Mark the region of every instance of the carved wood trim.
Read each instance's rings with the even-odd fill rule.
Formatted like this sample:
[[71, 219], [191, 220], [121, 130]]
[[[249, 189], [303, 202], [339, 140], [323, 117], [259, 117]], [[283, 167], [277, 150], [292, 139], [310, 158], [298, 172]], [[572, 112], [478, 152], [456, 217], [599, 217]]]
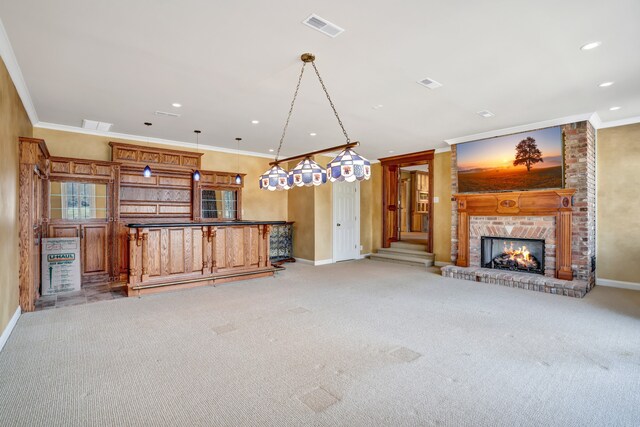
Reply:
[[469, 224], [469, 216], [556, 216], [556, 277], [565, 280], [573, 280], [573, 274], [571, 265], [572, 245], [572, 215], [573, 203], [572, 198], [576, 189], [559, 189], [552, 190], [499, 193], [465, 194], [457, 194], [453, 196], [457, 202], [458, 212], [458, 257], [456, 265], [463, 267], [469, 267], [469, 239], [470, 235]]
[[186, 170], [190, 171], [201, 168], [201, 158], [203, 154], [194, 152], [137, 145], [114, 142], [108, 142], [112, 149], [112, 161], [125, 165], [132, 166], [140, 166], [144, 168], [146, 165], [166, 168], [172, 170]]

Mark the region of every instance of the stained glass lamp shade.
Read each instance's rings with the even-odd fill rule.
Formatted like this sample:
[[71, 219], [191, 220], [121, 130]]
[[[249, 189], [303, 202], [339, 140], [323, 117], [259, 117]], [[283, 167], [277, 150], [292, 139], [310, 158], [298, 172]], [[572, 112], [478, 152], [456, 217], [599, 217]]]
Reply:
[[325, 169], [324, 169], [313, 160], [309, 158], [307, 158], [298, 163], [298, 165], [290, 172], [291, 180], [291, 184], [299, 187], [304, 186], [318, 186], [327, 182], [327, 174]]
[[265, 172], [260, 178], [260, 189], [266, 189], [270, 191], [281, 190], [287, 190], [291, 188], [290, 179], [288, 173], [284, 169], [277, 165], [274, 165], [270, 170]]
[[329, 163], [327, 165], [327, 173], [328, 177], [331, 182], [342, 181], [352, 182], [358, 180], [368, 180], [371, 175], [371, 170], [370, 161], [359, 155], [349, 148], [344, 150]]

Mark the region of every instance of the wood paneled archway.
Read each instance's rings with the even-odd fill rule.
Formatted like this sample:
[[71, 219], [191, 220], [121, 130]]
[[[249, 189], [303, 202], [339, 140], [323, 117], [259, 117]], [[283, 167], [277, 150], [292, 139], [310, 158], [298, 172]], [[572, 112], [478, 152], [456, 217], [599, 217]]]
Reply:
[[429, 221], [427, 245], [428, 252], [432, 252], [433, 244], [433, 162], [435, 150], [428, 150], [413, 153], [383, 158], [379, 159], [381, 163], [383, 171], [383, 195], [382, 197], [383, 239], [382, 243], [385, 248], [390, 246], [391, 242], [399, 240], [398, 213], [398, 179], [399, 169], [403, 167], [419, 165], [428, 165], [429, 182]]

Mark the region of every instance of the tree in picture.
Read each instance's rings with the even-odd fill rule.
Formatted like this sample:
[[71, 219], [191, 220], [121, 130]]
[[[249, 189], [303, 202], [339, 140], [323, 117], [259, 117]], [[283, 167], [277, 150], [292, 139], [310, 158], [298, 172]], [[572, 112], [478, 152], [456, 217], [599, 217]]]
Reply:
[[538, 148], [535, 139], [531, 137], [527, 137], [519, 142], [516, 147], [516, 156], [512, 166], [525, 165], [528, 173], [531, 169], [531, 166], [536, 163], [540, 162], [544, 162], [541, 151]]

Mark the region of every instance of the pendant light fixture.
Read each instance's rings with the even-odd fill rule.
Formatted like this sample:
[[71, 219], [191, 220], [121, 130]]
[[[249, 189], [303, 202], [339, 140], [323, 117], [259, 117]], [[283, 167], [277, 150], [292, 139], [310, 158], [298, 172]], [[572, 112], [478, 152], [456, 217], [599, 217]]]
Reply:
[[237, 174], [235, 178], [235, 184], [239, 185], [242, 184], [242, 178], [240, 174], [240, 149], [239, 149], [241, 138], [238, 137], [234, 139], [237, 141]]
[[[297, 84], [274, 161], [270, 163], [271, 168], [259, 177], [260, 188], [270, 190], [287, 190], [294, 186], [303, 186], [320, 185], [327, 182], [327, 176], [332, 182], [339, 181], [351, 182], [357, 180], [366, 180], [370, 178], [371, 174], [370, 162], [351, 149], [359, 144], [359, 142], [351, 142], [315, 64], [315, 56], [309, 53], [301, 54], [302, 65]], [[305, 68], [309, 62], [312, 66], [326, 96], [341, 129], [346, 139], [346, 144], [279, 160], [279, 156], [298, 93]], [[340, 154], [327, 164], [326, 170], [312, 160], [312, 155], [330, 152], [340, 150]], [[298, 159], [304, 159], [288, 174], [279, 164]]]
[[[199, 134], [202, 132], [199, 130], [194, 130], [194, 132], [196, 135], [196, 151], [199, 152]], [[201, 175], [198, 169], [197, 168], [193, 174], [193, 180], [196, 181], [200, 181]]]
[[[144, 169], [143, 170], [143, 177], [147, 178], [151, 177], [152, 173], [151, 169], [149, 165], [146, 165]], [[149, 122], [144, 122], [144, 126], [145, 124], [148, 128], [153, 125]]]
[[292, 185], [299, 186], [318, 186], [327, 182], [327, 171], [313, 160], [309, 158], [305, 158], [304, 160], [300, 161], [296, 167], [290, 172]]

